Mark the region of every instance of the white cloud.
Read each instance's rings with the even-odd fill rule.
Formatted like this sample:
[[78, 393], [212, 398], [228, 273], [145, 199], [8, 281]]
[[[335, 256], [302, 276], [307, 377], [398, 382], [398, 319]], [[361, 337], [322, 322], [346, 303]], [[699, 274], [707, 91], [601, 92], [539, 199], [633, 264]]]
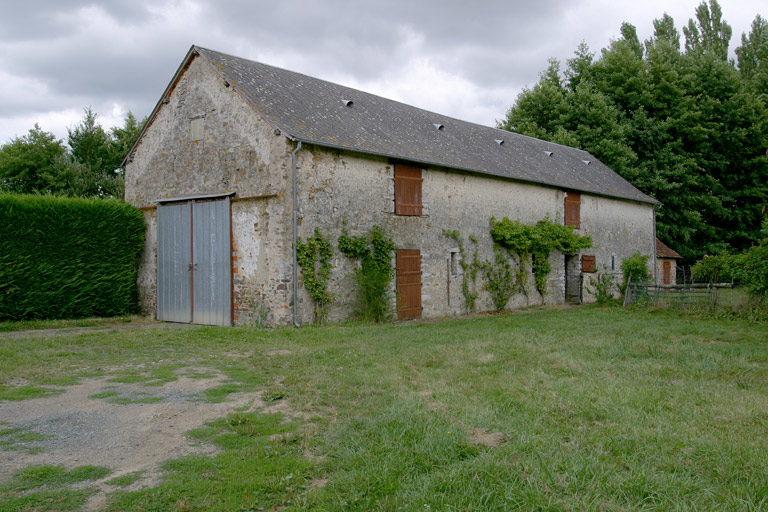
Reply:
[[[540, 0], [534, 3], [484, 0], [406, 0], [327, 0], [323, 2], [248, 0], [112, 0], [96, 3], [89, 0], [40, 0], [36, 2], [14, 2], [3, 10], [0, 28], [0, 142], [25, 133], [35, 122], [60, 137], [82, 117], [82, 108], [93, 107], [105, 128], [120, 124], [128, 109], [139, 117], [148, 115], [192, 43], [351, 86], [451, 116], [490, 125], [503, 115], [522, 87], [534, 85], [551, 56], [565, 62], [582, 39], [597, 53], [618, 35], [623, 20], [636, 25], [640, 39], [651, 37], [653, 20], [668, 12], [681, 30], [701, 0], [647, 0], [640, 2], [593, 0]], [[768, 14], [761, 0], [721, 0], [724, 17], [734, 28], [732, 50], [757, 13]]]

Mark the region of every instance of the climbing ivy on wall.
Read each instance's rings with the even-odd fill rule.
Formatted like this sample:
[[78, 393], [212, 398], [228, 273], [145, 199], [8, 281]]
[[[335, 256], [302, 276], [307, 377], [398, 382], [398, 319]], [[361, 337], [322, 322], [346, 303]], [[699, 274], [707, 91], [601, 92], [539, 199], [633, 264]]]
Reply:
[[551, 270], [549, 259], [552, 250], [558, 250], [564, 254], [574, 254], [583, 249], [587, 249], [593, 247], [591, 237], [576, 234], [573, 228], [553, 221], [548, 216], [533, 225], [525, 225], [517, 221], [512, 221], [505, 217], [501, 221], [491, 218], [491, 234], [494, 242], [514, 253], [518, 254], [521, 262], [525, 261], [530, 257], [536, 288], [542, 295], [546, 294], [546, 288], [547, 278]]
[[[497, 244], [494, 244], [494, 261], [486, 260], [479, 265], [485, 279], [484, 289], [489, 292], [492, 300], [497, 311], [502, 311], [511, 297], [516, 293], [524, 291], [524, 286], [519, 285], [521, 280], [513, 269], [510, 259], [508, 251]], [[517, 269], [524, 268], [521, 262]]]
[[369, 233], [356, 237], [350, 236], [345, 227], [338, 241], [338, 249], [349, 258], [361, 261], [361, 267], [355, 272], [355, 278], [358, 286], [359, 300], [358, 314], [363, 320], [384, 321], [391, 317], [391, 297], [390, 284], [395, 272], [391, 261], [396, 248], [391, 236], [379, 226], [373, 226]]
[[455, 240], [459, 249], [460, 262], [459, 263], [463, 270], [462, 277], [462, 293], [464, 297], [467, 311], [472, 313], [476, 311], [476, 301], [479, 295], [476, 284], [477, 276], [480, 265], [478, 260], [476, 244], [478, 239], [470, 235], [470, 241], [475, 244], [475, 250], [471, 261], [467, 258], [463, 241], [458, 230], [448, 231], [450, 230], [443, 230], [444, 236]]
[[331, 260], [333, 253], [332, 243], [323, 237], [319, 229], [315, 228], [313, 235], [305, 241], [297, 238], [297, 259], [302, 271], [304, 279], [304, 285], [315, 305], [314, 313], [316, 321], [323, 323], [327, 314], [326, 309], [327, 305], [333, 302], [333, 297], [327, 288], [332, 268]]

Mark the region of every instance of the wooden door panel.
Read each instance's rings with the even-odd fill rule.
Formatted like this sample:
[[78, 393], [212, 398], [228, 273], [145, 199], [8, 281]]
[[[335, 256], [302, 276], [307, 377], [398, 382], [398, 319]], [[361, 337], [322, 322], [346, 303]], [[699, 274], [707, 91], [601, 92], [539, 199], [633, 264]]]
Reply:
[[396, 255], [396, 278], [397, 300], [398, 319], [407, 319], [420, 318], [422, 313], [421, 292], [422, 287], [421, 274], [421, 259], [420, 250], [404, 249], [399, 249]]

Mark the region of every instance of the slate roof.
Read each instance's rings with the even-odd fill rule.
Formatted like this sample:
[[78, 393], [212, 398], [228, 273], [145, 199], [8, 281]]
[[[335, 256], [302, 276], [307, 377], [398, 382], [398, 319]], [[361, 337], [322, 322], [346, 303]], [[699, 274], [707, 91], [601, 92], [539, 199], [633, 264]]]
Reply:
[[660, 240], [656, 237], [656, 249], [658, 258], [664, 258], [683, 259], [677, 252], [670, 248]]
[[[321, 146], [350, 150], [430, 165], [456, 169], [648, 203], [659, 204], [654, 199], [644, 194], [598, 160], [588, 152], [510, 132], [448, 117], [344, 86], [256, 62], [193, 46], [187, 59], [197, 54], [207, 61], [268, 123], [291, 139]], [[352, 101], [348, 107], [343, 100]]]

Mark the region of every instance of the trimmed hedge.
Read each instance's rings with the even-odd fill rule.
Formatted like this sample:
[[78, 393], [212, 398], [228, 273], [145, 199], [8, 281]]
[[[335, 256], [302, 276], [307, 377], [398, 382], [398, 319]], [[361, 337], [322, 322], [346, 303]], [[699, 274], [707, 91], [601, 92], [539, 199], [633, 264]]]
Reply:
[[40, 195], [0, 194], [0, 320], [54, 319], [101, 316], [106, 317], [132, 313], [138, 310], [137, 274], [139, 257], [143, 249], [145, 226], [142, 212], [122, 201], [116, 200], [66, 198]]

